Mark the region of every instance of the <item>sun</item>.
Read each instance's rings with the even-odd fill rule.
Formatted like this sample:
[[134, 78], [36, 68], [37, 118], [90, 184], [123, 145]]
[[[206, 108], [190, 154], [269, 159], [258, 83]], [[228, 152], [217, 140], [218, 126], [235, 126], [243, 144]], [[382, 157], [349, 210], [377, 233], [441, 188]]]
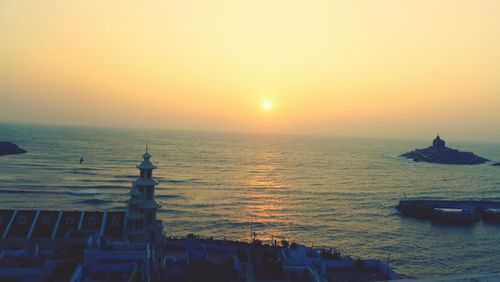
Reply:
[[268, 99], [264, 99], [262, 102], [262, 109], [266, 110], [267, 111], [271, 110], [273, 107], [273, 103], [272, 101]]

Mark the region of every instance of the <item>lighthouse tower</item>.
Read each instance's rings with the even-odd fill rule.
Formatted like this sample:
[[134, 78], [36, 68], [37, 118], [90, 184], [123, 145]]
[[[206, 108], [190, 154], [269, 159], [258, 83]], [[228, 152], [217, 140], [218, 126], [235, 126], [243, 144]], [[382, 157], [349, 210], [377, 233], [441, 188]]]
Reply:
[[153, 244], [161, 243], [163, 229], [162, 222], [157, 219], [157, 211], [161, 206], [155, 201], [155, 187], [159, 183], [152, 178], [152, 172], [157, 167], [153, 165], [150, 160], [151, 156], [146, 149], [146, 152], [143, 156], [143, 161], [136, 167], [139, 169], [140, 173], [139, 177], [132, 183], [132, 187], [129, 193], [130, 198], [127, 202], [127, 211], [126, 218], [127, 222], [126, 229], [126, 237], [133, 242], [149, 242]]

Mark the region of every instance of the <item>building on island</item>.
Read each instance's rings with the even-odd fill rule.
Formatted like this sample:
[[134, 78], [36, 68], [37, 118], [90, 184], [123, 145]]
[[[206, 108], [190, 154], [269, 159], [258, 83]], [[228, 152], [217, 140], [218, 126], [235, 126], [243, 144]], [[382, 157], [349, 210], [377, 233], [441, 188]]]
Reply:
[[439, 135], [437, 135], [437, 137], [433, 140], [433, 144], [432, 147], [437, 150], [442, 150], [446, 148], [445, 145], [445, 141], [441, 139]]
[[464, 152], [457, 149], [446, 147], [445, 141], [438, 134], [433, 141], [431, 146], [421, 149], [416, 149], [413, 151], [402, 154], [400, 157], [413, 160], [413, 161], [418, 162], [438, 163], [443, 164], [470, 164], [468, 165], [481, 164], [490, 161], [471, 152]]

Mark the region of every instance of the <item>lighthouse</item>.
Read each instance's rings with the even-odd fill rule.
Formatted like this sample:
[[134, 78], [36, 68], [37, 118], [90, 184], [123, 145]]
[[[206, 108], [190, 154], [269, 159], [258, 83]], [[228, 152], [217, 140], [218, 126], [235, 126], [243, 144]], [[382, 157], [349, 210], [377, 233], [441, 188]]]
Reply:
[[146, 152], [143, 156], [143, 161], [137, 167], [139, 170], [139, 177], [132, 183], [132, 187], [129, 193], [130, 198], [127, 202], [126, 220], [127, 220], [125, 233], [127, 238], [132, 242], [142, 242], [149, 243], [156, 245], [160, 243], [162, 239], [163, 226], [161, 221], [157, 220], [157, 211], [161, 206], [155, 201], [155, 186], [159, 184], [153, 177], [153, 171], [157, 167], [150, 162], [151, 156], [146, 148]]

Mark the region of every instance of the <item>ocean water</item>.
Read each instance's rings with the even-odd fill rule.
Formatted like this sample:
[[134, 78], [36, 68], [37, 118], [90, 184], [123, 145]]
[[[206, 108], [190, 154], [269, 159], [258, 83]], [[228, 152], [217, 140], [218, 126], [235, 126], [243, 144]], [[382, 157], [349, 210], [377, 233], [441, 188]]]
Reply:
[[[114, 129], [78, 128], [0, 124], [0, 140], [12, 141], [27, 150], [26, 154], [0, 157], [0, 208], [81, 209], [90, 210], [123, 209], [131, 183], [139, 174], [135, 167], [141, 160], [148, 140], [153, 162], [159, 167], [153, 174], [160, 183], [157, 189], [158, 201], [163, 205], [158, 216], [163, 220], [167, 236], [184, 236], [190, 233], [221, 238], [249, 240], [251, 227], [261, 240], [286, 239], [308, 245], [336, 247], [346, 255], [364, 258], [390, 259], [390, 266], [405, 277], [424, 277], [437, 275], [500, 271], [500, 225], [481, 223], [469, 226], [454, 226], [434, 224], [428, 221], [400, 217], [393, 208], [402, 197], [467, 198], [500, 198], [500, 168], [488, 165], [456, 166], [416, 163], [402, 159], [397, 156], [412, 149], [426, 147], [430, 141], [378, 140], [296, 136], [261, 136], [257, 135]], [[500, 144], [451, 142], [451, 146], [476, 153], [492, 160], [500, 160]], [[79, 160], [82, 155], [85, 160], [80, 166]]]

